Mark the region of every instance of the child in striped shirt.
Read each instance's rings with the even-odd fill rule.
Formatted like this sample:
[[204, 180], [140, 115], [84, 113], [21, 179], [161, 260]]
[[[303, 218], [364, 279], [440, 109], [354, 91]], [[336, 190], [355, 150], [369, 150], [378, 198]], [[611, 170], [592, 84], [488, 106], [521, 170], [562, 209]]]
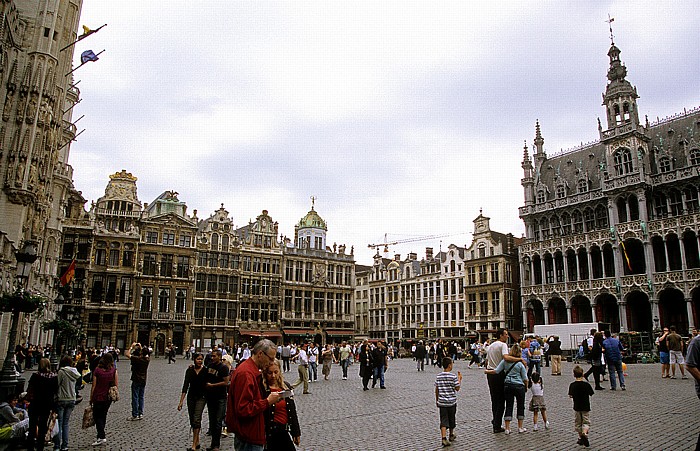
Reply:
[[[438, 374], [435, 381], [435, 388], [436, 404], [439, 409], [440, 415], [440, 425], [443, 447], [450, 446], [456, 437], [454, 431], [456, 424], [457, 391], [459, 391], [462, 379], [462, 374], [458, 371], [457, 375], [451, 372], [453, 363], [451, 358], [445, 357], [441, 361], [444, 371]], [[448, 439], [447, 434], [448, 427], [450, 433]]]

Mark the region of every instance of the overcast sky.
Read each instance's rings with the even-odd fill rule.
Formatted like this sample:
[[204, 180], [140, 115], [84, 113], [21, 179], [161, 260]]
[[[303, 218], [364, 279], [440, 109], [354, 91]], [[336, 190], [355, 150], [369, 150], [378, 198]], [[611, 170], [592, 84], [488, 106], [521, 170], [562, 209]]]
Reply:
[[[602, 96], [605, 87], [610, 43], [607, 16], [612, 15], [615, 42], [628, 69], [627, 79], [638, 88], [640, 116], [652, 120], [700, 106], [699, 1], [454, 2], [304, 1], [272, 2], [122, 0], [118, 2], [84, 1], [80, 25], [108, 26], [76, 45], [75, 66], [82, 50], [105, 51], [98, 62], [87, 64], [74, 73], [83, 101], [75, 107], [78, 130], [87, 129], [70, 148], [76, 188], [91, 202], [102, 196], [110, 174], [125, 169], [138, 177], [139, 200], [149, 203], [165, 190], [175, 190], [200, 219], [208, 217], [223, 203], [236, 225], [243, 226], [266, 208], [284, 234], [292, 238], [295, 224], [311, 207], [310, 196], [316, 196], [316, 209], [328, 224], [328, 242], [354, 246], [358, 264], [371, 264], [373, 252], [366, 244], [404, 239], [437, 234], [454, 234], [442, 239], [442, 246], [470, 244], [474, 221], [482, 207], [494, 230], [519, 236], [525, 232], [517, 210], [523, 203], [521, 162], [524, 140], [531, 147], [538, 118], [548, 155], [598, 138], [597, 117], [603, 118]], [[391, 247], [389, 255], [414, 251], [422, 258], [426, 246], [440, 247], [438, 239]]]

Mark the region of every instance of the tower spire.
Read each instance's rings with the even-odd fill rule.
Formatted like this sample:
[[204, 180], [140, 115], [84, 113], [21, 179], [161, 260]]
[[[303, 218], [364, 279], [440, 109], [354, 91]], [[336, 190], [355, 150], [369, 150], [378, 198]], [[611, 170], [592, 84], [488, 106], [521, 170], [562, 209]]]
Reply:
[[614, 17], [611, 17], [609, 13], [608, 15], [608, 20], [606, 21], [609, 25], [609, 29], [610, 35], [611, 45], [615, 46], [614, 45], [614, 37], [612, 27], [612, 22], [614, 21]]

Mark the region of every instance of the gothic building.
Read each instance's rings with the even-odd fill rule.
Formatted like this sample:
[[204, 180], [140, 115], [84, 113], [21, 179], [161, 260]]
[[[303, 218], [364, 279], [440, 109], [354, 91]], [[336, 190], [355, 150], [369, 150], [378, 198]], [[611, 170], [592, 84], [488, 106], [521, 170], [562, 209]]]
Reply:
[[520, 248], [524, 321], [529, 331], [536, 324], [600, 321], [610, 323], [613, 331], [650, 331], [661, 326], [674, 325], [683, 333], [698, 325], [700, 310], [700, 280], [698, 187], [700, 183], [700, 109], [686, 111], [656, 122], [640, 121], [637, 89], [626, 79], [627, 71], [620, 58], [620, 49], [613, 43], [609, 50], [608, 82], [603, 94], [604, 122], [598, 121], [599, 138], [597, 142], [551, 156], [546, 155], [540, 124], [536, 124], [532, 159], [526, 144], [522, 163], [525, 204], [519, 210], [526, 227], [527, 240]]
[[480, 214], [474, 221], [474, 238], [470, 246], [460, 247], [452, 244], [434, 256], [432, 248], [426, 248], [425, 258], [419, 261], [414, 252], [402, 261], [399, 254], [392, 259], [383, 258], [377, 253], [374, 259], [374, 264], [367, 273], [362, 272], [363, 283], [357, 282], [358, 303], [368, 292], [369, 302], [369, 339], [382, 339], [391, 341], [441, 338], [460, 339], [488, 336], [501, 326], [516, 330], [520, 328], [520, 316], [517, 239], [510, 234], [501, 234], [490, 229], [489, 218]]
[[[29, 281], [29, 290], [50, 300], [56, 297], [57, 264], [62, 232], [61, 222], [65, 204], [71, 196], [78, 195], [72, 184], [72, 169], [68, 163], [71, 143], [76, 135], [76, 127], [71, 123], [72, 107], [78, 102], [79, 92], [73, 85], [72, 76], [65, 76], [71, 71], [74, 47], [61, 50], [76, 40], [82, 0], [44, 0], [26, 1], [8, 0], [0, 3], [0, 99], [3, 103], [0, 115], [0, 231], [4, 253], [10, 257], [2, 260], [2, 292], [14, 290], [14, 252], [22, 246], [23, 241], [30, 240], [37, 243], [39, 257], [34, 265]], [[39, 320], [30, 327], [22, 327], [17, 341], [46, 341], [49, 337], [39, 335]], [[6, 338], [9, 325], [9, 315], [3, 315], [1, 328]], [[5, 352], [6, 342], [4, 338], [0, 344], [0, 354]]]

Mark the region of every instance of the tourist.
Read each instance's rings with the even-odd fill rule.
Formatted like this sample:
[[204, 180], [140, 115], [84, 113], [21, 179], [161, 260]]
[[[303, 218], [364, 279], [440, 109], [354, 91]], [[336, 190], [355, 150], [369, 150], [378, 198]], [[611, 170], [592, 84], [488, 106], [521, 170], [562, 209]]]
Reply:
[[[255, 344], [251, 353], [251, 357], [239, 365], [233, 373], [227, 403], [226, 425], [235, 434], [234, 443], [234, 449], [238, 451], [262, 451], [265, 445], [265, 421], [264, 412], [271, 405], [279, 401], [281, 397], [279, 393], [269, 393], [265, 399], [261, 393], [262, 381], [261, 369], [263, 372], [276, 358], [276, 346], [269, 339], [261, 339]], [[213, 451], [219, 451], [219, 442], [212, 444]]]
[[670, 378], [670, 356], [667, 339], [669, 334], [669, 328], [666, 327], [661, 334], [657, 339], [656, 342], [659, 354], [659, 359], [661, 364], [662, 374], [661, 378]]
[[51, 371], [51, 367], [49, 359], [43, 358], [39, 361], [38, 370], [29, 379], [27, 391], [27, 398], [30, 402], [28, 411], [29, 417], [29, 431], [27, 443], [27, 449], [34, 450], [36, 441], [36, 449], [43, 450], [45, 443], [45, 438], [47, 431], [49, 418], [54, 404], [54, 399], [58, 390], [58, 383], [57, 374]]
[[553, 335], [548, 339], [549, 347], [548, 353], [551, 361], [551, 375], [556, 376], [561, 375], [561, 359], [562, 357], [561, 342], [558, 335]]
[[[580, 366], [576, 365], [573, 370], [575, 381], [570, 384], [568, 393], [569, 397], [573, 399], [573, 408], [575, 412], [575, 428], [579, 435], [579, 439], [577, 444], [589, 447], [588, 433], [590, 428], [590, 398], [594, 393], [589, 383], [585, 381], [583, 374], [583, 370]], [[612, 367], [610, 371], [611, 377], [611, 381], [615, 381]]]
[[619, 377], [620, 385], [622, 391], [626, 390], [624, 377], [622, 369], [622, 357], [621, 352], [625, 350], [618, 339], [611, 336], [610, 331], [608, 330], [604, 331], [605, 338], [602, 345], [604, 353], [605, 360], [607, 363], [610, 375], [611, 390], [616, 391], [616, 372]]
[[[444, 357], [442, 363], [443, 371], [436, 376], [435, 385], [435, 391], [436, 405], [439, 411], [441, 438], [441, 443], [443, 447], [449, 446], [455, 441], [456, 437], [455, 431], [456, 425], [457, 393], [460, 389], [462, 380], [462, 374], [458, 371], [457, 375], [452, 373], [453, 365], [453, 361], [448, 357]], [[449, 427], [449, 437], [446, 435]]]
[[[685, 360], [685, 364], [688, 371], [695, 380], [695, 390], [697, 396], [700, 400], [700, 335], [697, 334], [697, 330], [694, 329], [694, 335], [688, 346], [687, 355]], [[700, 450], [700, 435], [699, 433], [696, 445], [696, 450]]]
[[296, 382], [291, 385], [295, 388], [303, 383], [303, 394], [310, 394], [308, 389], [309, 385], [309, 358], [307, 353], [308, 345], [307, 343], [303, 343], [293, 358], [293, 360], [298, 361], [298, 378]]
[[126, 420], [133, 421], [142, 420], [145, 402], [145, 388], [147, 380], [147, 376], [150, 359], [149, 349], [140, 345], [142, 344], [134, 342], [129, 349], [125, 350], [125, 357], [131, 360], [131, 416]]
[[381, 389], [385, 389], [385, 377], [384, 379], [385, 372], [388, 367], [388, 358], [386, 345], [381, 341], [379, 341], [376, 348], [372, 349], [373, 373], [372, 389], [376, 386], [377, 380], [379, 380]]
[[685, 365], [682, 349], [683, 351], [683, 341], [682, 337], [676, 333], [675, 325], [670, 327], [670, 332], [666, 339], [670, 356], [670, 366], [672, 374], [671, 379], [676, 379], [676, 364], [680, 369], [682, 379], [687, 379], [684, 369], [684, 363]]
[[309, 346], [307, 350], [309, 370], [309, 382], [316, 382], [318, 378], [317, 370], [319, 353], [318, 347], [316, 343], [312, 342]]
[[[500, 373], [504, 373], [505, 377], [503, 384], [504, 388], [503, 394], [506, 403], [504, 419], [505, 423], [505, 434], [511, 434], [510, 425], [512, 418], [514, 402], [517, 402], [517, 414], [518, 432], [523, 433], [527, 431], [523, 426], [525, 404], [526, 384], [528, 380], [527, 370], [523, 362], [519, 360], [513, 363], [508, 363], [504, 358], [494, 370], [486, 370], [487, 374], [496, 375]], [[511, 348], [509, 354], [512, 357], [517, 358], [522, 355], [522, 349], [518, 344], [514, 344]]]
[[109, 353], [104, 353], [100, 359], [93, 373], [93, 378], [90, 402], [93, 407], [93, 413], [97, 436], [96, 440], [91, 446], [99, 446], [106, 445], [106, 438], [105, 431], [107, 415], [112, 402], [109, 397], [109, 391], [111, 386], [118, 387], [118, 373], [113, 361], [113, 356]]
[[[268, 450], [294, 451], [300, 444], [301, 431], [293, 395], [289, 397], [281, 397], [277, 402], [272, 404], [265, 412], [266, 446]], [[265, 390], [265, 395], [269, 396], [272, 393], [278, 393], [283, 391], [292, 389], [291, 385], [285, 382], [280, 367], [279, 361], [273, 361], [263, 372], [263, 383]]]
[[59, 432], [54, 438], [54, 449], [68, 450], [69, 428], [69, 423], [71, 415], [76, 403], [76, 381], [80, 380], [81, 376], [77, 369], [73, 366], [73, 359], [68, 355], [64, 355], [60, 360], [57, 378], [58, 384], [56, 410], [58, 417]]
[[544, 399], [543, 381], [538, 372], [533, 372], [528, 383], [532, 394], [529, 406], [529, 411], [533, 412], [533, 430], [538, 431], [538, 414], [541, 413], [543, 421], [544, 421], [545, 429], [549, 429], [550, 424], [547, 418], [546, 406]]
[[426, 349], [424, 344], [422, 340], [420, 340], [414, 352], [414, 356], [416, 361], [417, 371], [424, 371], [424, 366], [426, 353]]
[[0, 404], [0, 429], [10, 428], [10, 435], [1, 443], [10, 443], [18, 448], [22, 445], [29, 427], [29, 419], [27, 411], [18, 406], [18, 395], [15, 393], [10, 393], [5, 401]]
[[368, 340], [365, 340], [360, 349], [359, 356], [360, 364], [360, 368], [359, 373], [362, 380], [363, 387], [363, 391], [369, 391], [368, 384], [370, 378], [373, 374], [373, 365], [372, 354]]
[[324, 380], [329, 380], [329, 376], [331, 371], [332, 364], [337, 362], [334, 355], [333, 350], [330, 344], [326, 344], [326, 346], [322, 353], [321, 357], [322, 365], [322, 373], [324, 377]]
[[343, 341], [341, 346], [339, 349], [339, 359], [343, 374], [342, 380], [347, 380], [347, 375], [348, 367], [351, 362], [352, 348], [348, 345], [346, 341]]
[[[595, 386], [595, 390], [604, 390], [605, 388], [600, 385], [600, 381], [603, 371], [603, 333], [599, 332], [594, 333], [592, 349], [589, 354], [592, 366], [591, 369], [594, 376]], [[587, 380], [584, 373], [584, 378]]]
[[192, 429], [192, 446], [189, 451], [194, 451], [200, 448], [200, 435], [203, 411], [206, 404], [205, 391], [206, 393], [207, 370], [203, 367], [204, 356], [200, 353], [193, 354], [194, 364], [190, 366], [186, 370], [180, 399], [177, 410], [181, 411], [185, 397], [187, 397], [187, 407], [190, 425]]
[[218, 348], [212, 351], [211, 363], [207, 368], [207, 381], [205, 385], [205, 394], [209, 420], [209, 429], [211, 433], [211, 441], [210, 448], [215, 451], [219, 451], [222, 428], [224, 417], [226, 410], [227, 389], [229, 381], [229, 369], [227, 365], [222, 362], [222, 352]]
[[281, 348], [280, 353], [280, 355], [282, 360], [283, 366], [283, 372], [288, 372], [290, 369], [291, 347], [289, 343], [287, 343]]
[[485, 362], [487, 379], [491, 401], [492, 411], [492, 425], [494, 433], [500, 433], [505, 431], [502, 424], [505, 408], [504, 383], [504, 379], [494, 372], [503, 359], [512, 364], [517, 361], [522, 361], [520, 356], [511, 357], [506, 342], [508, 338], [508, 331], [505, 329], [498, 329], [494, 341], [487, 346], [487, 350]]

